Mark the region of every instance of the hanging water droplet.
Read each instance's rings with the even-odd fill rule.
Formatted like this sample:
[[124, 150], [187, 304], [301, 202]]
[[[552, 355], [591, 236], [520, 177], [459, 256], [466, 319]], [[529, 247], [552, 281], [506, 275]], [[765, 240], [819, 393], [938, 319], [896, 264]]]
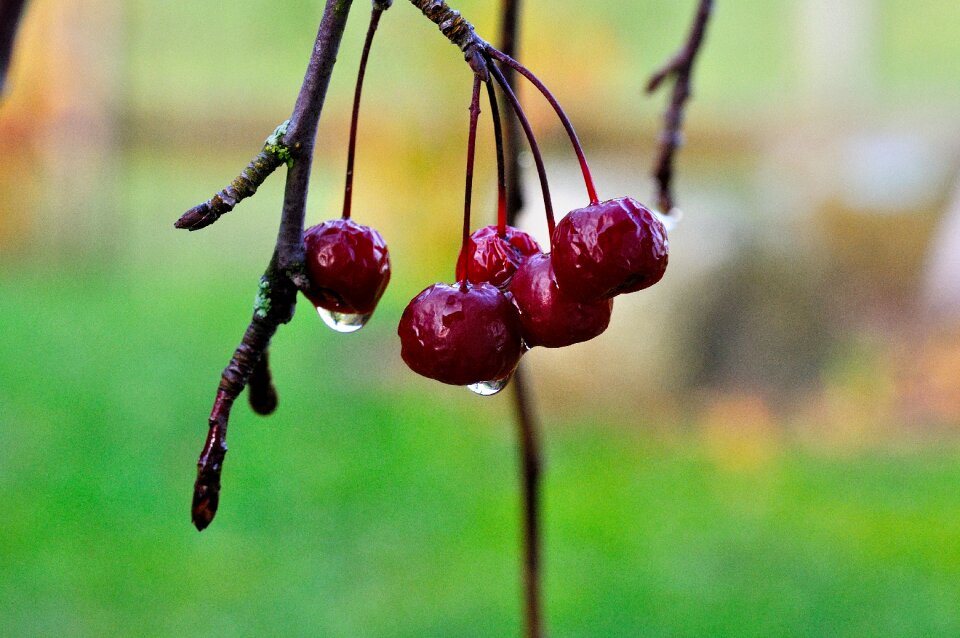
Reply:
[[673, 231], [683, 217], [682, 211], [678, 208], [675, 207], [670, 210], [669, 214], [665, 214], [658, 211], [653, 211], [654, 214], [663, 225], [668, 234]]
[[326, 325], [333, 330], [340, 333], [351, 333], [363, 328], [373, 313], [359, 314], [343, 313], [326, 309], [321, 307], [317, 307], [318, 314]]
[[472, 392], [481, 396], [491, 396], [501, 391], [509, 382], [512, 375], [509, 375], [500, 379], [489, 381], [485, 381], [472, 384], [465, 386]]

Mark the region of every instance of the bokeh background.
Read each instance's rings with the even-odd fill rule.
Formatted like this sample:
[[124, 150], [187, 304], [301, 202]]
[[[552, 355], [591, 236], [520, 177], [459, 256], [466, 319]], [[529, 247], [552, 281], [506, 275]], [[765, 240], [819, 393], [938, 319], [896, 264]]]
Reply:
[[[408, 4], [400, 1], [383, 19], [364, 92], [354, 211], [388, 238], [394, 263], [394, 279], [370, 325], [354, 336], [332, 334], [306, 305], [275, 338], [271, 353], [282, 404], [273, 418], [259, 418], [241, 401], [234, 413], [219, 518], [203, 535], [191, 528], [188, 512], [194, 470], [218, 376], [247, 324], [256, 285], [273, 246], [283, 184], [279, 174], [216, 226], [195, 234], [172, 229], [176, 216], [229, 182], [291, 110], [322, 11], [319, 0], [169, 3], [146, 0], [33, 0], [24, 21], [0, 124], [0, 632], [12, 636], [200, 635], [509, 636], [520, 634], [517, 454], [509, 391], [489, 400], [417, 377], [401, 363], [395, 326], [406, 301], [431, 282], [451, 279], [459, 232], [470, 78], [458, 53]], [[947, 636], [960, 634], [960, 43], [960, 5], [954, 0], [720, 0], [697, 71], [676, 188], [683, 219], [671, 236], [671, 270], [655, 289], [617, 300], [612, 326], [601, 338], [560, 351], [535, 350], [526, 357], [545, 441], [545, 593], [549, 626], [555, 636]], [[584, 2], [525, 1], [521, 58], [554, 89], [579, 129], [603, 196], [653, 197], [648, 172], [666, 96], [645, 97], [641, 86], [685, 37], [694, 1]], [[339, 214], [350, 99], [368, 7], [356, 2], [320, 128], [309, 210], [311, 224]], [[559, 211], [586, 203], [572, 153], [548, 106], [525, 88], [523, 94], [544, 147]], [[476, 194], [478, 225], [494, 218], [493, 154], [489, 123], [483, 122]], [[496, 37], [496, 3], [462, 0], [458, 6], [488, 39]], [[523, 224], [544, 239], [536, 184], [530, 181]]]

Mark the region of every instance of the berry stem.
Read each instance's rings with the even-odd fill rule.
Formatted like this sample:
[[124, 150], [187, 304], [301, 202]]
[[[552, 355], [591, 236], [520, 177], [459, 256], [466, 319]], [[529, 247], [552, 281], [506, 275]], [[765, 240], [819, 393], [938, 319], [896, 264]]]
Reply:
[[349, 137], [343, 211], [342, 215], [343, 219], [350, 219], [351, 213], [356, 142], [361, 96], [366, 67], [374, 36], [383, 10], [374, 5], [371, 14], [369, 26], [366, 34], [357, 77], [354, 98], [351, 123]]
[[488, 77], [485, 83], [489, 100], [496, 147], [497, 165], [498, 209], [498, 234], [501, 238], [506, 236], [507, 214], [507, 205], [504, 148], [503, 137], [500, 114], [494, 88], [493, 81]]
[[552, 202], [541, 152], [529, 122], [515, 94], [505, 79], [500, 69], [491, 61], [488, 65], [489, 70], [510, 102], [525, 133], [534, 159], [542, 189], [547, 223], [551, 247], [555, 223]]
[[591, 204], [596, 205], [599, 201], [593, 179], [580, 142], [571, 121], [551, 91], [526, 67], [510, 56], [489, 45], [486, 50], [488, 54], [520, 73], [540, 91], [553, 108], [565, 128], [578, 159], [583, 175], [584, 181]]
[[480, 87], [481, 79], [479, 75], [474, 74], [474, 78], [470, 110], [470, 119], [468, 139], [465, 192], [464, 201], [463, 228], [461, 252], [464, 259], [464, 277], [460, 283], [462, 292], [466, 292], [468, 287], [470, 258], [469, 253], [470, 220], [472, 193], [477, 126], [480, 112], [479, 102], [480, 98]]

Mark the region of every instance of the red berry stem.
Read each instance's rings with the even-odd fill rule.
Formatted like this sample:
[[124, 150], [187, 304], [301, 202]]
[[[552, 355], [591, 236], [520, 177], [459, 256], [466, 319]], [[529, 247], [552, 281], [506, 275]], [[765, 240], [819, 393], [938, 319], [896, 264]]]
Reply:
[[547, 223], [552, 245], [552, 236], [555, 226], [552, 202], [541, 152], [529, 122], [516, 95], [504, 77], [500, 69], [490, 61], [487, 65], [491, 74], [500, 86], [502, 91], [507, 97], [526, 135], [534, 159], [542, 189]]
[[485, 83], [489, 100], [496, 147], [498, 191], [498, 233], [500, 237], [506, 237], [507, 213], [507, 205], [504, 148], [502, 128], [499, 109], [492, 80], [488, 77]]
[[464, 277], [460, 283], [462, 291], [467, 292], [469, 277], [469, 257], [468, 253], [470, 230], [470, 219], [472, 192], [477, 127], [480, 111], [479, 101], [480, 97], [480, 87], [481, 79], [479, 75], [474, 74], [474, 78], [470, 110], [470, 119], [468, 139], [465, 192], [464, 201], [463, 228], [461, 252], [465, 260]]
[[368, 30], [366, 34], [357, 77], [354, 98], [351, 123], [349, 137], [345, 186], [342, 218], [349, 219], [351, 214], [355, 154], [359, 112], [364, 76], [374, 36], [383, 10], [374, 5], [371, 14]]
[[489, 45], [485, 51], [494, 58], [520, 73], [540, 91], [551, 105], [564, 126], [579, 161], [588, 195], [591, 204], [596, 205], [599, 201], [593, 179], [580, 142], [571, 121], [553, 94], [530, 70], [513, 58]]

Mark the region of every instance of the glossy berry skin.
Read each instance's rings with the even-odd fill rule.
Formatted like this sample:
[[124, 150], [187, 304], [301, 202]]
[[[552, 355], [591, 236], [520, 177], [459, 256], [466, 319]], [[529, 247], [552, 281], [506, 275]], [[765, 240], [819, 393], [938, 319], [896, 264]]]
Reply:
[[401, 356], [410, 368], [419, 374], [448, 384], [466, 385], [505, 378], [514, 370], [522, 354], [519, 318], [517, 312], [505, 295], [492, 285], [484, 283], [472, 285], [463, 291], [459, 285], [437, 283], [425, 289], [409, 303], [402, 316], [398, 328], [401, 344]]
[[601, 299], [585, 303], [572, 300], [558, 285], [550, 255], [539, 254], [530, 258], [518, 269], [509, 286], [513, 302], [519, 311], [523, 338], [528, 346], [562, 347], [594, 338], [603, 332], [609, 324], [613, 304], [612, 299]]
[[523, 261], [530, 256], [541, 252], [540, 247], [530, 234], [508, 225], [502, 238], [499, 234], [497, 225], [492, 225], [477, 230], [469, 237], [467, 251], [470, 258], [468, 274], [466, 271], [464, 255], [461, 251], [456, 268], [457, 281], [462, 281], [469, 274], [469, 281], [473, 283], [490, 283], [499, 287], [505, 286]]
[[373, 311], [388, 284], [391, 272], [388, 249], [383, 238], [376, 230], [347, 219], [327, 220], [306, 230], [304, 235], [306, 268], [314, 289], [308, 296], [315, 306], [342, 313], [367, 314]]
[[640, 290], [656, 283], [663, 277], [668, 261], [668, 241], [665, 228], [653, 213], [631, 197], [621, 197], [572, 211], [562, 219], [556, 228], [553, 237], [552, 259], [558, 281], [566, 294], [581, 301], [588, 301]]

